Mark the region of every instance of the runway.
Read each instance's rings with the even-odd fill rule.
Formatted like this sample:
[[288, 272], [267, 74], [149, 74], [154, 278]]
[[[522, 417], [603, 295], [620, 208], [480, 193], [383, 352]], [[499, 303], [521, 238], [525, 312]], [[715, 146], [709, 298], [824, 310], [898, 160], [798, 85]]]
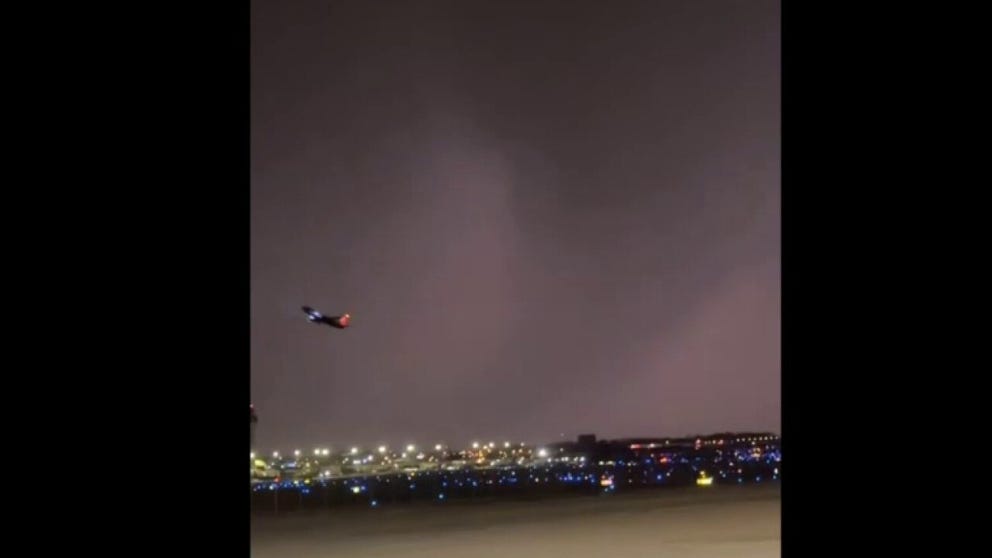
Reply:
[[765, 485], [696, 487], [585, 498], [571, 498], [531, 502], [447, 503], [333, 511], [310, 515], [292, 515], [252, 519], [252, 556], [257, 558], [292, 557], [296, 558], [398, 556], [405, 558], [493, 558], [511, 556], [581, 558], [622, 556], [627, 558], [676, 556], [680, 558], [726, 557], [747, 558], [780, 556], [780, 487], [776, 484]]

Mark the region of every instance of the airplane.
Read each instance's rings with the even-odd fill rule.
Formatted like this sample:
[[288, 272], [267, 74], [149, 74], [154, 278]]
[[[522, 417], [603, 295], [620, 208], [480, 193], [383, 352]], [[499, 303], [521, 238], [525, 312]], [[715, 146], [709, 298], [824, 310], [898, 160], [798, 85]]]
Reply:
[[311, 323], [322, 323], [338, 329], [343, 329], [349, 326], [351, 317], [350, 314], [345, 314], [341, 316], [325, 316], [312, 308], [307, 306], [303, 306], [302, 309], [307, 315], [308, 319]]

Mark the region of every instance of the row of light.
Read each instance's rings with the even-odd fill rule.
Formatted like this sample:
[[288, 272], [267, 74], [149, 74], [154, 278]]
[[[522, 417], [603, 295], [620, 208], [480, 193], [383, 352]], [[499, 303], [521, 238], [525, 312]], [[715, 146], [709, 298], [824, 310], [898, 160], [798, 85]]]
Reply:
[[[593, 475], [582, 475], [574, 478], [570, 472], [566, 475], [554, 475], [559, 482], [565, 482], [591, 480], [595, 482]], [[713, 484], [713, 477], [705, 471], [698, 471], [699, 473], [696, 483], [702, 486], [708, 486]], [[478, 486], [480, 479], [467, 477], [464, 483], [460, 480], [453, 480], [458, 487], [464, 487], [469, 481], [474, 488]], [[500, 476], [498, 482], [501, 486], [505, 482], [515, 484], [518, 480], [515, 471], [510, 473], [510, 477]], [[600, 478], [602, 486], [613, 488], [613, 475], [604, 474]], [[301, 480], [276, 482], [269, 485], [270, 490], [276, 484], [287, 487], [292, 486], [300, 486]], [[527, 477], [536, 484], [541, 482], [540, 473], [535, 477], [532, 471]], [[657, 473], [657, 481], [662, 482], [664, 478], [671, 475], [670, 471], [663, 474]], [[356, 485], [362, 484], [362, 480], [344, 480], [345, 487], [354, 481]], [[778, 468], [775, 468], [772, 475], [772, 480], [777, 480], [780, 472]], [[720, 478], [727, 478], [727, 471], [718, 471]], [[407, 481], [413, 481], [416, 474], [406, 476]], [[311, 481], [307, 479], [302, 481], [302, 485], [310, 485]], [[441, 483], [444, 488], [448, 488], [449, 484], [446, 480]], [[484, 482], [490, 485], [494, 484], [493, 479], [489, 479]], [[329, 474], [321, 473], [321, 477], [331, 478]], [[416, 485], [415, 481], [409, 485], [412, 491]], [[551, 479], [546, 474], [543, 482], [547, 482]], [[634, 483], [634, 478], [628, 478], [628, 483]], [[761, 482], [762, 477], [758, 476], [755, 482]], [[736, 474], [742, 474], [742, 470], [738, 469]], [[327, 486], [321, 479], [321, 486]], [[352, 492], [359, 492], [353, 486]], [[386, 484], [390, 483], [389, 479], [385, 479]], [[739, 477], [738, 483], [744, 482]], [[361, 491], [367, 490], [363, 485]], [[256, 491], [263, 488], [255, 487]], [[551, 471], [547, 468], [546, 473]]]
[[[330, 450], [326, 448], [314, 448], [314, 455], [319, 456], [329, 456]], [[413, 443], [406, 446], [406, 451], [409, 453], [416, 451], [416, 447]], [[388, 451], [388, 446], [382, 445], [378, 447], [378, 453], [383, 454]], [[435, 451], [442, 451], [446, 446], [437, 443], [434, 447]], [[355, 455], [360, 451], [358, 447], [351, 447], [350, 454]], [[496, 446], [495, 442], [489, 442], [485, 447], [492, 449]], [[273, 451], [272, 456], [277, 459], [280, 455], [280, 451]], [[479, 442], [472, 442], [473, 449], [478, 449], [480, 446]], [[293, 454], [297, 457], [301, 456], [301, 450], [294, 450]], [[503, 447], [507, 449], [511, 447], [511, 442], [504, 442]], [[250, 456], [255, 459], [255, 454], [253, 451]], [[519, 446], [524, 447], [523, 442]]]
[[[325, 457], [330, 455], [330, 448], [315, 448], [313, 452], [315, 456], [325, 456]], [[272, 457], [278, 459], [280, 456], [280, 451], [272, 451]], [[300, 457], [302, 453], [301, 450], [294, 450], [293, 455], [296, 457]], [[250, 458], [254, 460], [257, 454], [254, 452], [250, 452]]]
[[[488, 449], [490, 450], [495, 449], [497, 444], [494, 442], [490, 442], [487, 444], [481, 444], [478, 442], [473, 442], [471, 446], [475, 450], [484, 449]], [[507, 441], [503, 443], [503, 448], [507, 449], [511, 448], [511, 443]], [[519, 446], [521, 447], [525, 447], [525, 443], [520, 443]]]
[[[480, 447], [492, 449], [496, 448], [496, 443], [492, 441], [483, 445], [478, 442], [472, 442], [472, 449], [479, 449]], [[778, 439], [774, 436], [743, 439], [737, 439], [736, 442], [745, 441], [768, 441]], [[326, 448], [314, 448], [314, 455], [319, 456], [329, 456], [330, 450]], [[406, 451], [409, 453], [416, 451], [416, 447], [413, 443], [406, 446]], [[378, 447], [378, 453], [383, 454], [388, 451], [388, 446], [382, 445]], [[434, 447], [435, 451], [441, 451], [446, 447], [441, 444], [436, 444]], [[356, 455], [359, 451], [359, 447], [352, 447], [349, 454]], [[507, 449], [511, 448], [511, 443], [507, 441], [503, 443], [503, 447]], [[632, 444], [631, 449], [638, 449], [643, 446], [639, 444]], [[301, 450], [294, 450], [294, 456], [299, 457], [301, 454]], [[281, 454], [275, 450], [272, 455], [274, 458], [278, 458]], [[539, 451], [541, 457], [545, 457], [547, 452], [543, 449]], [[652, 443], [647, 446], [652, 449], [657, 445]], [[253, 451], [251, 454], [253, 460], [256, 457]], [[520, 443], [521, 448], [525, 446], [525, 443]], [[705, 443], [713, 443], [711, 440]], [[702, 440], [697, 440], [698, 444]]]
[[[310, 494], [310, 489], [305, 486], [301, 487], [299, 483], [295, 482], [273, 483], [266, 486], [259, 486], [252, 489], [256, 492], [266, 490], [274, 491], [280, 486], [287, 488], [301, 488], [303, 494]], [[615, 491], [616, 485], [612, 477], [600, 477], [598, 484], [608, 492]], [[713, 486], [714, 477], [700, 476], [696, 481], [697, 486]], [[569, 483], [589, 481], [596, 485], [596, 478], [571, 478], [565, 479], [560, 477], [559, 481]], [[362, 485], [351, 486], [350, 491], [356, 495], [367, 491], [369, 487]], [[500, 479], [500, 485], [505, 480], [513, 485], [518, 479], [513, 479]], [[436, 495], [439, 500], [445, 500], [445, 495], [443, 492]], [[378, 506], [378, 501], [374, 499], [369, 502], [372, 507]], [[411, 491], [417, 487], [414, 483], [408, 486]], [[756, 477], [755, 482], [761, 483], [761, 477]], [[743, 478], [738, 478], [737, 483], [743, 483]], [[536, 483], [540, 483], [540, 478], [533, 479]], [[628, 484], [633, 484], [632, 480], [628, 478]], [[473, 481], [472, 486], [477, 486], [477, 482]], [[773, 475], [773, 480], [777, 480], [777, 475]], [[461, 483], [457, 483], [459, 487], [465, 486]], [[657, 480], [662, 481], [660, 474]], [[493, 484], [491, 480], [487, 484]], [[726, 478], [726, 474], [721, 476]]]

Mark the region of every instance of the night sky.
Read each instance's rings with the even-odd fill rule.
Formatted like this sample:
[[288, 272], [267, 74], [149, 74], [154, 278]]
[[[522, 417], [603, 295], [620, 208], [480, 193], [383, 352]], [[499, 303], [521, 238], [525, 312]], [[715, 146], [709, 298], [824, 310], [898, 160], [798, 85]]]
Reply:
[[[251, 392], [260, 417], [256, 445], [262, 449], [325, 446], [518, 440], [539, 443], [588, 432], [607, 437], [780, 429], [780, 2], [763, 0], [599, 2], [253, 0], [251, 80]], [[299, 308], [306, 303], [330, 314], [352, 312], [352, 327], [343, 331], [309, 324]]]

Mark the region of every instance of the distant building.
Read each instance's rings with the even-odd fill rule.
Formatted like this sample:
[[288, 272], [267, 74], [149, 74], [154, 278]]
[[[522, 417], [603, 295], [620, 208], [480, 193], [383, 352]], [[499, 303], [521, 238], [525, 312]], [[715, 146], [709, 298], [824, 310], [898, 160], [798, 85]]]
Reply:
[[250, 409], [250, 450], [254, 451], [255, 447], [254, 441], [255, 439], [255, 431], [258, 418], [254, 409], [253, 404]]
[[600, 440], [593, 434], [585, 434], [578, 436], [576, 441], [559, 442], [546, 445], [545, 448], [548, 452], [548, 456], [552, 458], [567, 458], [571, 459], [580, 458], [585, 458], [594, 460], [610, 453], [609, 443], [605, 441]]

